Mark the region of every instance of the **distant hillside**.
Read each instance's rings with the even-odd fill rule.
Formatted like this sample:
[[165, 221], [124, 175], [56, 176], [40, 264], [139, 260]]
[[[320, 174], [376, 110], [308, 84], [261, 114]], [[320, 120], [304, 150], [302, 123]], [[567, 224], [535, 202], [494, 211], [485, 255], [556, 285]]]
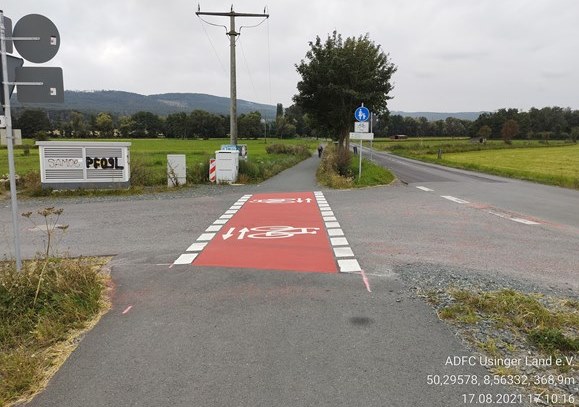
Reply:
[[[140, 111], [146, 111], [163, 116], [178, 112], [189, 112], [198, 109], [218, 114], [229, 115], [230, 103], [229, 98], [193, 93], [171, 93], [146, 96], [122, 91], [65, 91], [65, 104], [34, 105], [34, 107], [50, 110], [75, 110], [89, 113], [108, 112], [123, 115], [130, 115]], [[270, 119], [275, 117], [276, 107], [238, 99], [237, 104], [238, 114], [248, 113], [257, 110]], [[22, 107], [14, 97], [14, 108]]]
[[[162, 116], [178, 112], [190, 112], [197, 109], [204, 110], [212, 113], [229, 115], [230, 103], [229, 98], [197, 93], [171, 93], [152, 95], [144, 95], [122, 91], [109, 90], [105, 91], [65, 91], [65, 104], [34, 105], [30, 108], [40, 108], [48, 110], [75, 110], [88, 113], [108, 112], [120, 115], [130, 115], [140, 111], [147, 111]], [[452, 113], [391, 111], [390, 115], [401, 115], [415, 118], [423, 116], [431, 121], [442, 120], [451, 117], [468, 120], [475, 120], [482, 112], [464, 112]], [[238, 100], [238, 114], [248, 113], [254, 111], [258, 111], [270, 120], [275, 118], [276, 106], [256, 103], [244, 100]], [[12, 98], [14, 108], [24, 107], [17, 102], [14, 94]]]
[[413, 118], [424, 117], [431, 121], [444, 120], [449, 117], [458, 118], [456, 119], [475, 121], [483, 112], [458, 112], [452, 113], [430, 112], [411, 112], [395, 111], [391, 111], [389, 115], [400, 115], [404, 117], [411, 117]]

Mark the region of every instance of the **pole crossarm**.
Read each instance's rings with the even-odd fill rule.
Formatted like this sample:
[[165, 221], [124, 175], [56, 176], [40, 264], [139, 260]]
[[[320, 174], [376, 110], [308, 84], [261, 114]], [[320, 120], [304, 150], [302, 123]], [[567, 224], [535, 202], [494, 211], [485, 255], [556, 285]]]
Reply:
[[244, 13], [230, 12], [201, 12], [197, 11], [195, 15], [221, 16], [232, 17], [262, 17], [269, 18], [269, 14]]

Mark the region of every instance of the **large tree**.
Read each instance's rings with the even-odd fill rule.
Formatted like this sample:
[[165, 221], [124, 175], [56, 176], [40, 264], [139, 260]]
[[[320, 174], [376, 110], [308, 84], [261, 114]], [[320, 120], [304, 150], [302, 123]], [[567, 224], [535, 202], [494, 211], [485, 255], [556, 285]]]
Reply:
[[37, 133], [42, 131], [47, 132], [51, 130], [51, 125], [50, 121], [46, 112], [41, 110], [24, 110], [15, 122], [16, 128], [20, 128], [24, 137], [34, 137]]
[[342, 147], [348, 144], [350, 130], [354, 119], [353, 114], [356, 108], [362, 103], [377, 115], [387, 111], [387, 101], [392, 98], [388, 95], [393, 88], [390, 79], [397, 69], [395, 65], [389, 61], [389, 55], [383, 52], [380, 46], [371, 41], [368, 35], [344, 39], [335, 31], [323, 43], [319, 36], [315, 42], [309, 42], [310, 49], [306, 54], [306, 59], [295, 65], [301, 78], [297, 86], [299, 93], [294, 96], [294, 102], [303, 109], [304, 113], [308, 114], [317, 130], [324, 132], [339, 142]]

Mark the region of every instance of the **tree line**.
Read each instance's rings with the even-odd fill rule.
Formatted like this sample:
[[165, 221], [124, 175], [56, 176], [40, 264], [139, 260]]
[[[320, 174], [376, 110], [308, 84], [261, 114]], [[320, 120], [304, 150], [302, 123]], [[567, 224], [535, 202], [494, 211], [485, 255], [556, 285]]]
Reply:
[[[48, 137], [69, 138], [151, 138], [160, 137], [188, 139], [228, 138], [230, 122], [229, 115], [216, 114], [201, 110], [195, 110], [188, 114], [184, 112], [170, 114], [164, 117], [150, 112], [142, 111], [129, 116], [121, 116], [106, 112], [92, 114], [75, 111], [48, 111], [36, 109], [23, 109], [15, 113], [15, 127], [21, 129], [24, 138], [44, 138]], [[294, 106], [284, 109], [282, 104], [278, 104], [276, 118], [267, 121], [258, 111], [238, 116], [238, 131], [242, 138], [276, 137], [283, 138], [305, 137], [312, 135], [305, 116], [298, 107]]]
[[[25, 109], [16, 113], [15, 126], [21, 129], [24, 137], [95, 138], [137, 138], [160, 137], [188, 139], [224, 138], [228, 136], [229, 116], [216, 114], [200, 110], [170, 114], [164, 117], [148, 112], [139, 112], [129, 116], [120, 116], [110, 113], [87, 114], [75, 111], [49, 111]], [[507, 142], [513, 138], [532, 139], [569, 139], [576, 141], [579, 136], [579, 110], [557, 107], [546, 107], [541, 109], [531, 108], [528, 112], [512, 108], [483, 113], [474, 121], [449, 117], [444, 120], [429, 121], [426, 117], [413, 118], [385, 113], [377, 117], [373, 124], [373, 131], [376, 137], [390, 137], [401, 135], [412, 137], [456, 137], [465, 136], [489, 139], [503, 139]], [[239, 135], [243, 138], [275, 137], [280, 138], [309, 137], [331, 137], [312, 123], [310, 116], [304, 113], [301, 107], [294, 105], [284, 109], [282, 104], [277, 104], [276, 120], [265, 120], [258, 111], [238, 116]]]
[[508, 109], [504, 108], [494, 112], [484, 112], [474, 121], [449, 117], [444, 120], [429, 121], [424, 117], [415, 118], [398, 115], [392, 115], [386, 118], [380, 117], [375, 126], [375, 131], [377, 137], [389, 137], [397, 135], [405, 135], [411, 137], [453, 137], [464, 136], [488, 139], [501, 139], [510, 140], [514, 138], [527, 139], [571, 139], [576, 141], [579, 135], [579, 110], [557, 107], [545, 107], [540, 109], [532, 108], [527, 112], [512, 108]]

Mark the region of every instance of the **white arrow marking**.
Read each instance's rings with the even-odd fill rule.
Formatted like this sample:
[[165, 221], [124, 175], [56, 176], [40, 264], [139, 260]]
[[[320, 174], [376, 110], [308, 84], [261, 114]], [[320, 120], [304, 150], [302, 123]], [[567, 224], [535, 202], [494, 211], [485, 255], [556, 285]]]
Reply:
[[303, 203], [303, 200], [301, 198], [297, 198], [296, 202], [299, 203]]
[[312, 199], [311, 201], [311, 198], [306, 198], [306, 202], [309, 203], [311, 203]]
[[233, 236], [233, 231], [235, 230], [234, 226], [233, 228], [230, 228], [228, 232], [222, 236], [224, 241], [225, 240], [226, 240]]
[[237, 239], [240, 240], [244, 239], [245, 236], [249, 230], [248, 228], [244, 228], [240, 230], [239, 235]]

